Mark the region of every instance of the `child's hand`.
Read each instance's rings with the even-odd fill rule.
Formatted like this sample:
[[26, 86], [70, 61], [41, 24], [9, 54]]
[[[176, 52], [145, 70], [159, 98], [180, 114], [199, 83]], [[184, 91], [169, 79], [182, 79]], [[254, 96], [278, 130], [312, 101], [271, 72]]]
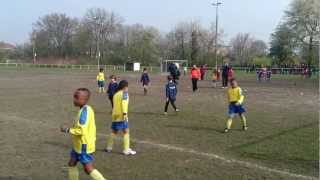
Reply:
[[237, 101], [236, 106], [240, 106], [241, 104], [242, 103], [238, 102]]
[[64, 133], [69, 133], [69, 128], [66, 127], [62, 125], [60, 128], [60, 131]]
[[167, 103], [169, 100], [169, 98], [166, 98]]
[[123, 117], [124, 120], [127, 121], [128, 121], [128, 115], [126, 113]]

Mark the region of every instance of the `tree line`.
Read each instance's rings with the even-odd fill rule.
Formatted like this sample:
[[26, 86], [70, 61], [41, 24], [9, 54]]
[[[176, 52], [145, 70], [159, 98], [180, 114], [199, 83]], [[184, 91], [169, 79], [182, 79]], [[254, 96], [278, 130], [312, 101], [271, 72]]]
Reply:
[[122, 64], [129, 61], [136, 61], [140, 62], [144, 65], [152, 65], [159, 64], [161, 59], [173, 59], [188, 60], [189, 64], [202, 64], [215, 65], [215, 38], [218, 37], [217, 53], [218, 63], [222, 64], [225, 59], [229, 60], [232, 64], [244, 66], [253, 65], [279, 65], [305, 63], [312, 65], [318, 64], [317, 40], [319, 40], [320, 28], [319, 22], [320, 16], [320, 6], [318, 0], [293, 0], [285, 14], [282, 21], [272, 34], [270, 45], [263, 41], [255, 38], [250, 33], [240, 33], [233, 37], [227, 45], [224, 41], [225, 36], [222, 28], [217, 32], [215, 32], [214, 22], [210, 27], [204, 27], [199, 21], [181, 22], [177, 23], [168, 33], [164, 33], [152, 26], [146, 26], [139, 24], [128, 25], [124, 23], [124, 18], [114, 12], [99, 8], [92, 8], [87, 10], [83, 17], [79, 18], [74, 18], [70, 17], [65, 14], [55, 13], [49, 14], [39, 18], [33, 25], [33, 29], [30, 35], [30, 41], [17, 46], [16, 50], [12, 55], [13, 58], [25, 59], [32, 59], [36, 52], [37, 58], [58, 57], [66, 59], [71, 58], [76, 58], [79, 62], [89, 64], [94, 64], [99, 57], [101, 64]]

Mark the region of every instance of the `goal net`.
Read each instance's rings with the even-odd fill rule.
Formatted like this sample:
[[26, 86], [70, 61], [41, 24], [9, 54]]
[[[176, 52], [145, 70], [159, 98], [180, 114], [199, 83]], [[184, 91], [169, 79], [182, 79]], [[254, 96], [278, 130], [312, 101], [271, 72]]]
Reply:
[[188, 61], [186, 60], [162, 60], [160, 65], [161, 73], [166, 73], [170, 70], [169, 69], [170, 64], [175, 64], [180, 71], [182, 72], [183, 70], [183, 68], [188, 67]]

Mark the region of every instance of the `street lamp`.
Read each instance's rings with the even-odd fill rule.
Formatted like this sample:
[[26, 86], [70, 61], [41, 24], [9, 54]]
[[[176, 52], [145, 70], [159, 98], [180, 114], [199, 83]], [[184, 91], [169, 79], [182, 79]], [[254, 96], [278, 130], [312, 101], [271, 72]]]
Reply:
[[217, 43], [218, 39], [218, 19], [219, 21], [218, 17], [219, 19], [218, 14], [218, 9], [221, 4], [222, 6], [222, 3], [217, 0], [216, 3], [211, 3], [211, 5], [216, 7], [216, 25], [215, 29], [216, 27], [215, 36], [215, 58], [216, 70], [217, 68], [217, 60], [218, 58], [217, 53], [218, 43], [217, 45], [218, 41]]
[[100, 19], [99, 18], [95, 16], [94, 18], [95, 22], [96, 28], [95, 30], [97, 34], [96, 33], [97, 41], [97, 45], [96, 43], [97, 51], [97, 56], [96, 54], [97, 61], [98, 69], [100, 69], [100, 59], [101, 55], [100, 50], [100, 36], [102, 25], [98, 22], [96, 22]]

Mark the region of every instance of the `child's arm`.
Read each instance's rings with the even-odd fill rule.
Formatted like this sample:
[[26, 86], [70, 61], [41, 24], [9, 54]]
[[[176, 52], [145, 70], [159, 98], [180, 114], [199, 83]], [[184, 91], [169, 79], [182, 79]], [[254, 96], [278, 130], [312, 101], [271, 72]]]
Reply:
[[242, 89], [240, 87], [239, 89], [239, 95], [240, 97], [238, 101], [239, 105], [243, 103], [244, 97], [242, 93]]
[[128, 102], [129, 96], [127, 92], [123, 92], [122, 103], [122, 111], [124, 118], [124, 120], [127, 120], [128, 108]]
[[80, 136], [85, 135], [87, 126], [87, 120], [88, 122], [87, 115], [87, 110], [86, 108], [81, 112], [80, 119], [79, 118], [78, 122], [76, 122], [75, 126], [74, 126], [70, 128], [65, 128], [61, 127], [61, 131], [67, 133], [69, 133], [73, 135]]
[[148, 82], [150, 82], [150, 79], [148, 73], [146, 77]]
[[170, 91], [169, 93], [169, 88], [167, 84], [166, 87], [166, 98], [168, 101], [169, 95]]
[[111, 85], [111, 83], [109, 83], [107, 91], [108, 95], [110, 93]]

